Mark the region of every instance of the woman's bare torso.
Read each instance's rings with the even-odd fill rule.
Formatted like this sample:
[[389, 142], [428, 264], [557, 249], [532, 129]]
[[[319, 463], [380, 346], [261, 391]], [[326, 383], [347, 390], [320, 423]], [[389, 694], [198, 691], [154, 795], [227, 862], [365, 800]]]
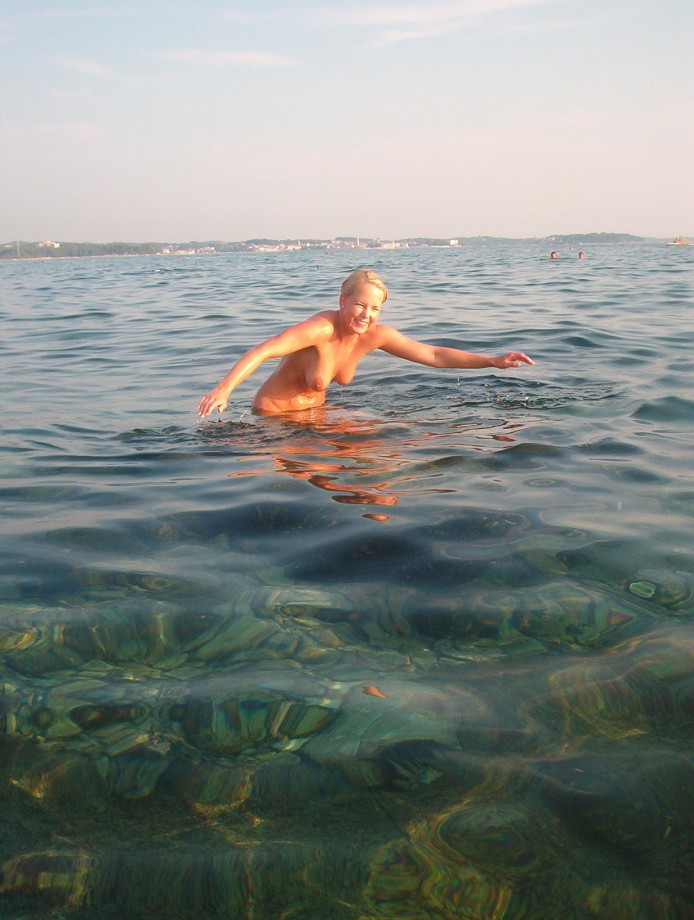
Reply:
[[373, 334], [364, 334], [355, 341], [341, 338], [338, 329], [338, 311], [325, 311], [323, 315], [330, 319], [334, 332], [324, 345], [307, 347], [282, 358], [278, 367], [259, 389], [253, 403], [253, 410], [260, 413], [277, 413], [298, 411], [324, 405], [328, 385], [334, 381], [341, 385], [349, 384], [353, 378], [357, 364], [363, 356], [377, 346]]
[[338, 310], [326, 310], [291, 326], [248, 349], [237, 361], [216, 387], [200, 399], [198, 409], [203, 419], [215, 410], [220, 413], [226, 408], [230, 394], [266, 360], [281, 359], [280, 364], [257, 392], [253, 405], [254, 412], [270, 414], [296, 412], [324, 405], [326, 390], [332, 381], [347, 385], [352, 379], [358, 362], [369, 352], [378, 349], [403, 360], [438, 368], [493, 368], [504, 369], [534, 363], [528, 356], [516, 351], [495, 357], [419, 342], [379, 322], [381, 308], [387, 296], [387, 291], [382, 281], [371, 270], [357, 270], [342, 283]]

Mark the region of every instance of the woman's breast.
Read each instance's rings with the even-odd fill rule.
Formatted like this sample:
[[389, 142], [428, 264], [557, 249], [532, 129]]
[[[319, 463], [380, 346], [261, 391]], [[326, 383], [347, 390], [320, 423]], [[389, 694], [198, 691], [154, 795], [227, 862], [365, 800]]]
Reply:
[[319, 351], [313, 348], [306, 351], [303, 370], [305, 383], [308, 389], [317, 392], [325, 391], [335, 377], [335, 362], [331, 354]]
[[337, 354], [331, 349], [320, 350], [313, 348], [308, 350], [303, 355], [303, 374], [307, 388], [316, 392], [325, 391], [333, 380], [342, 385], [349, 384], [353, 379], [357, 362], [352, 355], [343, 355]]
[[350, 365], [339, 368], [335, 374], [333, 379], [340, 385], [345, 385], [350, 384], [354, 376], [355, 370], [355, 365]]

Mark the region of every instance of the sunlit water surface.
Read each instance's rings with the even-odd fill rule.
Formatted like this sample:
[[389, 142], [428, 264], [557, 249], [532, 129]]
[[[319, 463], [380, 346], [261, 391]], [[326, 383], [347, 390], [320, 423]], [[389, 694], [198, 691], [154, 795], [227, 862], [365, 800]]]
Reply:
[[[428, 918], [690, 918], [694, 855], [694, 542], [692, 250], [653, 245], [594, 247], [582, 263], [568, 248], [552, 263], [542, 244], [515, 247], [39, 261], [0, 264], [3, 411], [0, 562], [1, 742], [0, 915], [15, 918]], [[197, 420], [196, 403], [248, 346], [336, 301], [341, 278], [364, 261], [382, 274], [392, 290], [382, 320], [419, 339], [489, 353], [522, 348], [538, 364], [507, 372], [432, 370], [375, 353], [364, 360], [351, 387], [330, 389], [329, 408], [304, 419], [260, 419], [248, 410], [265, 368], [236, 391], [222, 420]]]

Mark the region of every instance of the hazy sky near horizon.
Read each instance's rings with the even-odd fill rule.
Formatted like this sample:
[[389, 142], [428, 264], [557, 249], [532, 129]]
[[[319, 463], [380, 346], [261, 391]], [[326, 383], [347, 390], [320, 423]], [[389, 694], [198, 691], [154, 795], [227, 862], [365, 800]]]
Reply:
[[330, 3], [317, 0], [195, 0], [0, 0], [0, 171], [0, 240], [170, 241], [359, 235], [386, 239], [413, 236], [544, 236], [552, 233], [623, 232], [662, 237], [694, 233], [694, 72], [691, 49], [694, 36], [693, 0], [345, 0]]

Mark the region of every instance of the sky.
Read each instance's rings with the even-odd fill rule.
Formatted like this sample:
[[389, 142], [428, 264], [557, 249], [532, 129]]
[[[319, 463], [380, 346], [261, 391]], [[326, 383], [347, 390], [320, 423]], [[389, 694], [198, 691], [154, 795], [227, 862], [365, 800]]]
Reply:
[[330, 238], [347, 235], [377, 238], [497, 236], [528, 237], [564, 233], [621, 232], [665, 238], [694, 234], [694, 3], [690, 0], [308, 0], [0, 0], [0, 242], [52, 240], [106, 242]]

